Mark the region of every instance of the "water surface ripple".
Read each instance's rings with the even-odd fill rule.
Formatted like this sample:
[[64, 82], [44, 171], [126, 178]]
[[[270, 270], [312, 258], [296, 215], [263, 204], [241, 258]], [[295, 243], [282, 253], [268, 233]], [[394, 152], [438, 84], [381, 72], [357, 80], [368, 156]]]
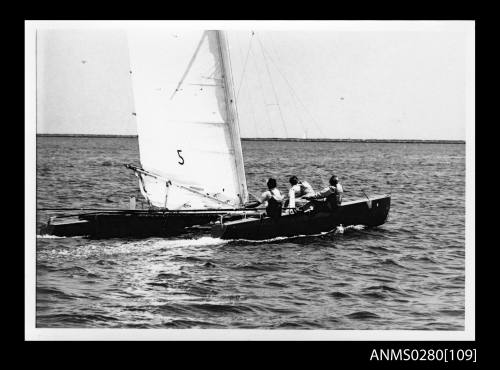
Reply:
[[[377, 329], [464, 330], [465, 145], [453, 144], [243, 142], [243, 146], [249, 191], [256, 194], [263, 190], [268, 176], [276, 177], [284, 193], [288, 176], [293, 174], [306, 179], [317, 189], [324, 185], [332, 172], [338, 173], [346, 191], [346, 200], [363, 197], [362, 191], [368, 194], [392, 193], [392, 204], [389, 221], [381, 227], [372, 229], [357, 227], [340, 229], [330, 234], [264, 242], [228, 241], [209, 237], [90, 240], [82, 238], [60, 238], [37, 236], [37, 327], [204, 328], [318, 329]], [[42, 137], [37, 139], [37, 207], [127, 207], [128, 195], [140, 196], [136, 179], [122, 164], [139, 163], [137, 139], [128, 138], [86, 138]], [[53, 212], [37, 211], [37, 227], [41, 226]]]

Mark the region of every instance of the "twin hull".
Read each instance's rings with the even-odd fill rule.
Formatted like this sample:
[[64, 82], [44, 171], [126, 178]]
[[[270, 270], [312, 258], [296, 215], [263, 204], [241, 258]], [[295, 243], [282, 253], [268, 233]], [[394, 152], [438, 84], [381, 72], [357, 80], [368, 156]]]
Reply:
[[116, 211], [114, 212], [103, 212], [87, 213], [73, 216], [55, 217], [51, 218], [45, 227], [41, 230], [41, 234], [46, 234], [66, 237], [77, 236], [87, 236], [92, 238], [139, 237], [165, 237], [174, 236], [186, 233], [188, 228], [198, 225], [207, 224], [217, 220], [220, 216], [217, 214], [211, 213], [191, 214], [193, 213], [184, 214], [177, 212], [173, 213], [158, 211]]
[[211, 229], [212, 236], [227, 239], [238, 239], [261, 240], [283, 236], [287, 237], [292, 236], [317, 234], [330, 231], [340, 225], [346, 226], [355, 225], [377, 226], [382, 224], [386, 221], [390, 207], [390, 196], [381, 196], [363, 200], [347, 202], [333, 212], [313, 212], [285, 215], [277, 219], [272, 219], [264, 216], [243, 218], [235, 215], [230, 216], [228, 221], [220, 222], [223, 213], [208, 212], [195, 214], [187, 212], [144, 211], [125, 211], [88, 213], [67, 217], [52, 217], [41, 233], [60, 236], [89, 236], [95, 238], [130, 237], [149, 237], [153, 236], [164, 237], [181, 235], [190, 232], [206, 232]]

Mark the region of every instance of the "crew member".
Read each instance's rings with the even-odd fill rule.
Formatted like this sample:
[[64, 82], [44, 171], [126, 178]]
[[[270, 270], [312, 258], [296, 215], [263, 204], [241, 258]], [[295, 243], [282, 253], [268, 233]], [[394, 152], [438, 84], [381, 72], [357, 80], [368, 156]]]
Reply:
[[301, 181], [295, 176], [291, 176], [289, 180], [291, 186], [289, 192], [289, 198], [287, 206], [289, 208], [293, 208], [302, 206], [307, 203], [306, 196], [311, 196], [315, 194], [315, 193], [311, 185], [306, 181]]
[[[312, 195], [306, 196], [304, 198], [311, 200], [311, 204], [314, 208], [318, 210], [323, 209], [332, 211], [339, 207], [342, 201], [343, 189], [342, 185], [340, 184], [336, 175], [332, 175], [329, 181], [329, 186], [316, 193]], [[318, 201], [318, 199], [323, 199], [322, 201]], [[311, 208], [309, 207], [303, 207], [306, 208]]]
[[258, 201], [253, 203], [246, 206], [246, 208], [254, 208], [261, 204], [266, 204], [266, 213], [269, 217], [273, 218], [277, 218], [281, 216], [283, 203], [283, 197], [280, 192], [277, 188], [277, 184], [275, 178], [269, 178], [267, 182], [268, 190], [262, 193], [262, 194]]

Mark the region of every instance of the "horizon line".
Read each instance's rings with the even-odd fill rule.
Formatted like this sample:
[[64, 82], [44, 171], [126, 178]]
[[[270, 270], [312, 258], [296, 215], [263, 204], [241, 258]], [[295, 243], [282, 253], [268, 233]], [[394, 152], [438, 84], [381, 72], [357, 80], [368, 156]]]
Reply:
[[[348, 138], [344, 139], [338, 138], [283, 138], [271, 137], [267, 138], [249, 137], [242, 137], [240, 141], [279, 141], [302, 142], [349, 142], [382, 143], [425, 143], [448, 144], [465, 144], [466, 140], [444, 139], [356, 139]], [[66, 134], [44, 133], [37, 133], [36, 137], [81, 137], [104, 138], [137, 138], [139, 135], [101, 134]]]

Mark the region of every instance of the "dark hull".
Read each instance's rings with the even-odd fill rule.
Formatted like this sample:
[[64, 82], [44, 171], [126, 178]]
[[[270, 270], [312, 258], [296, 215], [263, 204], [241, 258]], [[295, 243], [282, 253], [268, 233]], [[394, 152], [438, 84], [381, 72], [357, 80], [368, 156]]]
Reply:
[[212, 236], [227, 239], [236, 239], [261, 240], [284, 236], [286, 237], [302, 235], [310, 235], [330, 231], [341, 225], [345, 226], [356, 225], [377, 226], [383, 224], [387, 219], [390, 207], [390, 196], [370, 197], [370, 201], [362, 200], [342, 204], [338, 209], [332, 212], [316, 212], [300, 213], [283, 216], [277, 219], [266, 218], [256, 218], [225, 222], [222, 224], [217, 224], [212, 227]]
[[204, 213], [192, 214], [156, 212], [130, 211], [119, 211], [115, 212], [103, 212], [87, 213], [71, 216], [52, 217], [44, 228], [39, 233], [44, 234], [67, 237], [74, 236], [87, 236], [93, 238], [138, 237], [151, 237], [156, 236], [160, 237], [180, 235], [192, 231], [192, 228], [197, 225], [206, 225], [219, 219], [220, 215], [215, 213]]

